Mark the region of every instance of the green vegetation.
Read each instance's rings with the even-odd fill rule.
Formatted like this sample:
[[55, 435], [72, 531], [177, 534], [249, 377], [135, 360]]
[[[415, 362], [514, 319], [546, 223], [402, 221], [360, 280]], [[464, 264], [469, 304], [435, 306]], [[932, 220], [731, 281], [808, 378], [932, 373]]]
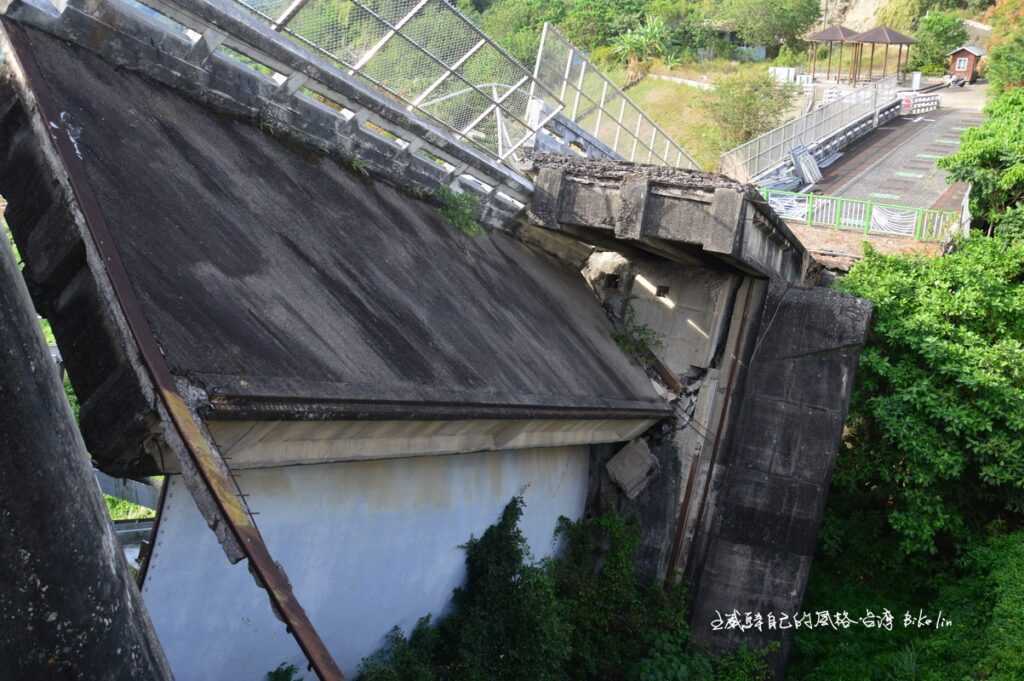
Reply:
[[819, 0], [726, 0], [716, 4], [715, 17], [721, 22], [734, 28], [744, 42], [749, 45], [764, 45], [770, 48], [783, 44], [793, 47], [803, 47], [802, 36], [807, 33], [819, 18], [821, 10]]
[[952, 254], [936, 259], [886, 256], [871, 251], [839, 284], [840, 289], [875, 302], [872, 343], [863, 352], [848, 424], [850, 449], [843, 454], [834, 479], [835, 487], [865, 501], [869, 507], [886, 509], [887, 520], [898, 535], [904, 553], [936, 553], [941, 546], [958, 546], [995, 517], [1024, 510], [1024, 291], [1019, 278], [1024, 274], [1024, 243], [1001, 238], [965, 240]]
[[[692, 0], [459, 0], [458, 6], [522, 62], [531, 66], [536, 56], [541, 29], [546, 20], [556, 25], [574, 45], [590, 52], [591, 60], [603, 67], [655, 121], [690, 152], [704, 168], [714, 169], [723, 150], [768, 130], [793, 111], [790, 102], [792, 92], [768, 79], [766, 64], [744, 68], [732, 57], [737, 56], [733, 33], [752, 45], [765, 45], [769, 51], [784, 50], [784, 63], [803, 60], [804, 46], [799, 38], [819, 19], [818, 0], [730, 0], [721, 4]], [[648, 72], [715, 81], [726, 78], [724, 93], [708, 103], [707, 92], [683, 85], [643, 79]], [[698, 63], [698, 51], [710, 51], [720, 58]], [[739, 120], [723, 118], [733, 107], [745, 110]], [[740, 83], [727, 78], [736, 72], [751, 74]], [[759, 122], [752, 113], [760, 110], [771, 112]]]
[[913, 46], [907, 66], [908, 70], [918, 70], [928, 75], [941, 75], [947, 72], [947, 54], [967, 42], [968, 34], [961, 19], [953, 13], [933, 11], [921, 18], [915, 36], [918, 42]]
[[[847, 426], [847, 439], [838, 459], [804, 610], [846, 610], [854, 616], [887, 608], [900, 620], [905, 612], [941, 615], [952, 623], [947, 627], [798, 631], [794, 657], [787, 678], [808, 681], [825, 678], [838, 680], [1009, 681], [1024, 678], [1024, 345], [1024, 133], [1024, 92], [1010, 82], [995, 91], [984, 125], [964, 133], [959, 151], [941, 162], [954, 179], [973, 183], [974, 236], [956, 243], [952, 252], [937, 259], [867, 253], [838, 287], [874, 301], [874, 332], [863, 352]], [[1020, 56], [994, 50], [990, 66], [999, 69]], [[1000, 33], [999, 45], [1014, 46], [1017, 36]]]
[[749, 651], [715, 660], [690, 647], [682, 594], [643, 584], [633, 569], [640, 538], [635, 527], [614, 514], [573, 523], [563, 518], [556, 533], [563, 549], [558, 558], [534, 563], [519, 525], [523, 510], [522, 498], [513, 498], [497, 523], [466, 544], [466, 583], [454, 592], [451, 612], [436, 623], [424, 616], [408, 636], [396, 628], [389, 634], [385, 648], [363, 661], [359, 678], [365, 681], [562, 681], [757, 681], [768, 678], [761, 654]]
[[112, 520], [137, 520], [154, 518], [156, 514], [154, 510], [138, 505], [126, 500], [116, 498], [108, 495], [104, 495], [105, 500], [110, 516]]
[[997, 94], [1017, 88], [1024, 87], [1024, 31], [1011, 37], [1005, 42], [994, 47], [989, 58], [989, 62], [985, 74], [989, 81], [992, 93]]
[[272, 671], [267, 673], [265, 677], [265, 681], [303, 681], [303, 677], [298, 676], [298, 668], [290, 664], [282, 663], [277, 668]]
[[740, 71], [735, 74], [719, 78], [715, 84], [715, 89], [701, 102], [709, 116], [715, 118], [724, 146], [723, 151], [751, 139], [780, 125], [785, 119], [792, 100], [796, 93], [796, 87], [778, 83], [765, 72], [757, 71]]
[[619, 348], [626, 354], [642, 364], [647, 362], [651, 354], [662, 346], [662, 340], [655, 331], [643, 324], [637, 322], [635, 311], [628, 301], [623, 316], [613, 331], [612, 336]]
[[[991, 232], [1005, 224], [1019, 224], [1021, 207], [1024, 200], [1024, 88], [1016, 88], [997, 96], [986, 108], [987, 118], [981, 126], [965, 131], [961, 138], [961, 145], [957, 153], [940, 161], [940, 166], [948, 171], [952, 180], [972, 183], [971, 204], [972, 216]], [[989, 71], [1002, 68], [998, 53], [993, 53]]]
[[483, 229], [477, 220], [477, 216], [479, 209], [479, 203], [476, 197], [467, 192], [457, 192], [443, 186], [435, 192], [434, 197], [440, 205], [440, 211], [453, 227], [470, 236], [478, 236], [483, 234]]
[[627, 71], [626, 86], [632, 86], [645, 75], [651, 61], [654, 57], [665, 56], [668, 48], [669, 32], [666, 23], [659, 17], [649, 17], [645, 23], [638, 27], [630, 30], [616, 38], [612, 46], [612, 53], [627, 63]]

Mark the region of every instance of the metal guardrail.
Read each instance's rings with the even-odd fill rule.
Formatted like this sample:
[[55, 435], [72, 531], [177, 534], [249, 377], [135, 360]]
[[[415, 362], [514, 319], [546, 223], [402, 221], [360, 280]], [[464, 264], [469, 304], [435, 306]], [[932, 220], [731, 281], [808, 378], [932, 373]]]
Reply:
[[909, 237], [922, 241], [945, 241], [960, 229], [960, 212], [902, 206], [850, 198], [762, 189], [761, 193], [780, 217], [814, 226], [856, 231], [871, 235]]
[[585, 53], [577, 49], [552, 25], [545, 22], [533, 76], [539, 88], [531, 91], [531, 95], [544, 102], [543, 112], [560, 109], [562, 114], [624, 159], [633, 162], [658, 164], [674, 167], [697, 169], [699, 164], [620, 89], [589, 61]]
[[869, 86], [856, 89], [845, 96], [828, 103], [735, 148], [722, 154], [720, 164], [721, 172], [740, 181], [748, 182], [786, 161], [791, 148], [801, 145], [809, 147], [895, 101], [897, 97], [897, 83], [894, 75]]
[[550, 96], [527, 69], [479, 29], [470, 20], [444, 0], [233, 0], [273, 29], [343, 66], [349, 73], [365, 79], [402, 102], [408, 110], [424, 114], [454, 133], [457, 139], [466, 140], [505, 162], [562, 108], [556, 100], [544, 116], [529, 121], [530, 97], [535, 91]]

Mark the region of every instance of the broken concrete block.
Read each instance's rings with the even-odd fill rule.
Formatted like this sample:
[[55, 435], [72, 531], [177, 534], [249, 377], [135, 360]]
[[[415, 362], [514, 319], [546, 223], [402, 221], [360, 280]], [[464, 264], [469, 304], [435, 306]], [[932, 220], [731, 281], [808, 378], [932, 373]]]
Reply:
[[606, 463], [606, 469], [613, 482], [622, 489], [623, 493], [631, 500], [635, 499], [647, 486], [651, 479], [658, 473], [659, 467], [657, 459], [651, 452], [646, 441], [642, 439], [636, 439], [627, 445]]

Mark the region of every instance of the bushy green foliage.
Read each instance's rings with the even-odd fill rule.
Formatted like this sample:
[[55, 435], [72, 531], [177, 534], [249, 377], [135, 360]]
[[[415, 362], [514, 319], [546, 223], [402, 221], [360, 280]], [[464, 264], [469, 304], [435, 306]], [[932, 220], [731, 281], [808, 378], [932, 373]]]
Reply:
[[664, 342], [653, 329], [636, 321], [635, 311], [630, 304], [627, 304], [622, 318], [612, 333], [612, 338], [624, 353], [641, 363], [646, 361], [651, 352], [658, 350]]
[[792, 85], [779, 83], [762, 70], [742, 70], [735, 73], [721, 77], [716, 81], [714, 90], [709, 93], [703, 104], [709, 116], [716, 120], [722, 134], [722, 142], [727, 149], [747, 141], [776, 127], [784, 120], [796, 91]]
[[747, 651], [714, 659], [687, 648], [689, 639], [684, 602], [679, 591], [670, 592], [642, 583], [633, 568], [640, 537], [635, 526], [614, 515], [576, 522], [562, 519], [555, 534], [564, 550], [558, 558], [537, 563], [530, 560], [527, 544], [518, 526], [524, 501], [514, 498], [495, 525], [466, 544], [467, 582], [455, 592], [450, 613], [433, 625], [429, 616], [422, 618], [407, 638], [397, 627], [388, 636], [386, 647], [363, 662], [359, 678], [363, 681], [534, 681], [538, 679], [593, 681], [758, 681], [768, 672], [761, 653]]
[[[902, 681], [909, 678], [924, 681], [1009, 681], [1024, 678], [1024, 543], [1024, 531], [1005, 535], [999, 530], [974, 542], [955, 563], [925, 571], [911, 564], [872, 566], [871, 562], [886, 551], [866, 545], [840, 556], [823, 556], [815, 561], [804, 609], [847, 610], [852, 614], [889, 608], [897, 618], [893, 630], [854, 628], [846, 630], [817, 629], [797, 631], [793, 658], [786, 678], [796, 681], [834, 680], [839, 681]], [[939, 629], [900, 626], [906, 611], [916, 614], [922, 609], [934, 616], [940, 611], [952, 625]]]
[[968, 35], [961, 19], [951, 12], [932, 11], [920, 19], [915, 36], [917, 43], [911, 52], [907, 69], [918, 70], [930, 75], [940, 75], [947, 71], [947, 56], [949, 52], [964, 44], [968, 40]]
[[961, 243], [956, 251], [939, 259], [887, 256], [871, 251], [838, 283], [842, 290], [871, 300], [876, 305], [872, 339], [863, 352], [848, 423], [850, 447], [841, 454], [834, 480], [849, 491], [886, 508], [888, 521], [898, 531], [904, 552], [935, 552], [939, 539], [961, 543], [970, 530], [1000, 514], [1024, 512], [1024, 242], [1001, 238], [974, 238]]
[[821, 6], [818, 0], [726, 0], [715, 4], [715, 17], [736, 31], [747, 45], [773, 47], [783, 43], [794, 47], [800, 44], [801, 37], [818, 21], [821, 13]]
[[990, 84], [990, 92], [997, 95], [1003, 92], [1024, 87], [1024, 30], [1010, 37], [1007, 41], [993, 48], [988, 58], [988, 63], [984, 73]]
[[267, 674], [264, 681], [303, 681], [303, 677], [298, 677], [298, 669], [293, 665], [283, 663]]
[[105, 500], [111, 520], [130, 520], [149, 519], [155, 517], [155, 511], [148, 508], [123, 499], [119, 499], [108, 495], [104, 495]]
[[439, 204], [440, 211], [453, 227], [470, 236], [477, 236], [483, 233], [483, 229], [477, 220], [477, 215], [479, 207], [479, 202], [473, 195], [467, 192], [456, 192], [444, 186], [436, 190], [434, 197]]
[[613, 43], [612, 47], [614, 55], [627, 64], [627, 86], [635, 83], [643, 77], [651, 60], [656, 57], [663, 56], [667, 53], [669, 37], [669, 30], [664, 20], [658, 17], [648, 17], [645, 23], [618, 36]]
[[927, 12], [931, 4], [930, 0], [889, 0], [880, 7], [876, 16], [878, 25], [885, 25], [901, 31], [912, 31], [916, 26], [918, 22]]
[[955, 154], [940, 160], [939, 166], [948, 171], [951, 180], [971, 183], [971, 211], [974, 218], [992, 227], [1004, 218], [1008, 210], [1024, 205], [1024, 88], [1018, 88], [999, 95], [986, 108], [987, 118], [981, 126], [967, 130], [962, 134], [960, 147]]

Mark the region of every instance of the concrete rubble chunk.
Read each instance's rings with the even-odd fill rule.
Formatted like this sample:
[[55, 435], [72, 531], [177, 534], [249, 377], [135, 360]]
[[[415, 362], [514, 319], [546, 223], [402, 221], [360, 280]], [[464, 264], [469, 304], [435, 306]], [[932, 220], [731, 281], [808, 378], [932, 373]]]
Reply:
[[642, 439], [636, 439], [631, 442], [607, 462], [606, 469], [613, 482], [620, 487], [628, 499], [633, 500], [643, 491], [659, 471], [658, 461], [651, 451], [646, 441]]

